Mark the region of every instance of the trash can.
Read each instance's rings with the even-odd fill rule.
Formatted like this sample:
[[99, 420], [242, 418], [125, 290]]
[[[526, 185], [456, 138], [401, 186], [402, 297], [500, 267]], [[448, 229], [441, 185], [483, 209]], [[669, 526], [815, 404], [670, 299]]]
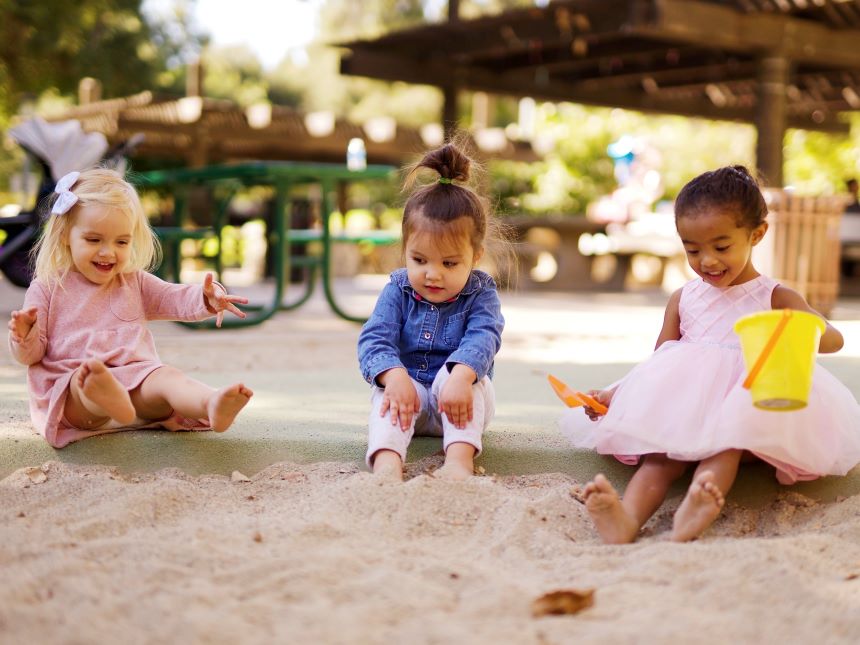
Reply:
[[753, 258], [758, 271], [801, 293], [813, 308], [828, 317], [839, 295], [840, 261], [840, 222], [844, 208], [844, 200], [838, 196], [801, 196], [787, 190], [769, 188], [764, 191], [769, 210], [768, 219], [769, 229], [762, 242], [754, 248]]

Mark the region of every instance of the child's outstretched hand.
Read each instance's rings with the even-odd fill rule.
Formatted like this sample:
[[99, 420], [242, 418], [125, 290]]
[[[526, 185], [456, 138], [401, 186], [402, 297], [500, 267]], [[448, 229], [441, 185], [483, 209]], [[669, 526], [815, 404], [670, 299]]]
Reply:
[[456, 364], [453, 369], [450, 376], [440, 392], [438, 404], [439, 413], [444, 413], [452, 424], [459, 429], [463, 429], [473, 417], [473, 394], [472, 385], [475, 381], [476, 375], [472, 369], [462, 364]]
[[37, 310], [35, 306], [25, 310], [16, 310], [12, 312], [8, 325], [11, 337], [14, 342], [21, 343], [28, 334], [37, 321]]
[[[608, 408], [609, 407], [614, 393], [614, 389], [609, 389], [605, 390], [590, 390], [586, 393]], [[599, 413], [589, 406], [585, 405], [583, 409], [585, 413], [591, 421], [597, 421], [604, 413]]]
[[217, 314], [216, 321], [216, 326], [221, 328], [225, 310], [229, 311], [240, 318], [245, 318], [246, 314], [236, 307], [233, 303], [248, 304], [248, 299], [244, 297], [228, 294], [222, 286], [214, 282], [213, 273], [207, 273], [204, 280], [203, 289], [203, 293], [207, 306]]
[[384, 380], [384, 392], [382, 404], [380, 408], [380, 416], [384, 417], [389, 410], [392, 425], [400, 425], [401, 430], [405, 432], [410, 428], [413, 417], [420, 409], [420, 400], [415, 387], [407, 371], [401, 368], [394, 368], [381, 375]]

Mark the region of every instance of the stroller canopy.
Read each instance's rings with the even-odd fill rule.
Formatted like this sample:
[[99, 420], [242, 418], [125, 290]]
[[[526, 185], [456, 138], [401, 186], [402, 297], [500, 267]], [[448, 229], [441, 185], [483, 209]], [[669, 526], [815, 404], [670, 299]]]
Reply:
[[69, 172], [74, 170], [81, 171], [97, 164], [103, 157], [109, 146], [108, 141], [101, 132], [85, 133], [77, 120], [72, 120], [50, 123], [38, 117], [29, 120], [9, 130], [9, 135], [20, 145], [43, 160], [49, 166], [54, 183]]

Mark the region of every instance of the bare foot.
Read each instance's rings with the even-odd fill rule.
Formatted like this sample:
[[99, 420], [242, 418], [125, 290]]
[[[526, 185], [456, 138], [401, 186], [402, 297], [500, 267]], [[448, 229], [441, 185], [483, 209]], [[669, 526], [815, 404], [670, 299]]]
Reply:
[[[136, 417], [136, 412], [127, 391], [108, 370], [104, 363], [95, 359], [90, 359], [80, 366], [75, 377], [78, 388], [84, 400], [84, 406], [93, 414], [103, 414], [123, 424], [130, 424]], [[92, 409], [87, 403], [93, 404], [97, 409]]]
[[442, 467], [437, 470], [436, 474], [439, 478], [451, 481], [463, 481], [471, 477], [474, 473], [474, 468], [473, 464], [466, 464], [456, 460], [446, 460]]
[[598, 532], [606, 544], [625, 544], [633, 541], [640, 527], [636, 519], [629, 515], [624, 509], [617, 493], [603, 474], [597, 474], [594, 479], [585, 486], [583, 493], [585, 504]]
[[691, 540], [701, 535], [715, 520], [724, 504], [724, 496], [714, 482], [714, 474], [710, 471], [703, 471], [693, 480], [684, 499], [675, 514], [673, 523], [672, 540], [678, 542], [683, 542]]
[[242, 384], [235, 384], [219, 390], [212, 395], [207, 406], [208, 418], [212, 428], [215, 432], [223, 432], [228, 429], [239, 412], [248, 402], [254, 393]]
[[384, 479], [390, 479], [396, 481], [403, 481], [403, 463], [399, 455], [393, 451], [387, 450], [379, 450], [373, 457], [372, 467], [374, 475]]

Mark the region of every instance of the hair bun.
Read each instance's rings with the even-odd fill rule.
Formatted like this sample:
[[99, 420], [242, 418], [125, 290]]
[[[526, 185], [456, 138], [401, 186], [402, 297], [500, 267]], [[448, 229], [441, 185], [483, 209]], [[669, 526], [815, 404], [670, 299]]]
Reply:
[[751, 172], [745, 166], [741, 165], [733, 165], [728, 167], [728, 170], [733, 171], [735, 174], [740, 175], [740, 178], [753, 184], [757, 186], [758, 182]]
[[468, 181], [471, 161], [456, 145], [450, 143], [426, 154], [417, 166], [428, 168], [438, 172], [442, 179], [449, 180]]

